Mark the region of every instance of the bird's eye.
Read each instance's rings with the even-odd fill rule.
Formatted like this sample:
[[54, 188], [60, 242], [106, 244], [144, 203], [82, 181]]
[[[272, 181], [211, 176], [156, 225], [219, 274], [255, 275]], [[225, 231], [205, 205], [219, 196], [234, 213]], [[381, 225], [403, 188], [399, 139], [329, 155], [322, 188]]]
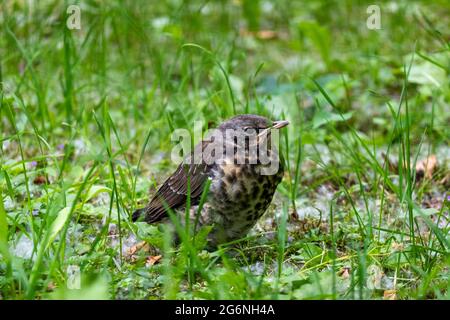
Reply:
[[244, 127], [243, 130], [247, 133], [257, 134], [263, 130], [265, 129], [261, 127]]

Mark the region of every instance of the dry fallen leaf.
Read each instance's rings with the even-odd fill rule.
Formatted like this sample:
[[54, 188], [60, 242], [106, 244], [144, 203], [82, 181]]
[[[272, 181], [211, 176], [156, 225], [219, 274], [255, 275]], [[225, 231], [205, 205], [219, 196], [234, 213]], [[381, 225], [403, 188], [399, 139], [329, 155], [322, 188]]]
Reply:
[[430, 155], [430, 156], [424, 159], [422, 159], [416, 163], [416, 176], [419, 178], [425, 177], [427, 179], [431, 179], [434, 172], [437, 166], [437, 159], [436, 155]]
[[52, 281], [48, 283], [47, 287], [47, 291], [49, 292], [53, 291], [57, 288], [54, 282], [52, 282]]
[[289, 220], [290, 221], [298, 221], [299, 219], [297, 211], [293, 208], [290, 210], [289, 217], [288, 216]]
[[46, 183], [46, 177], [42, 175], [38, 175], [38, 177], [37, 175], [33, 181], [34, 184], [39, 185]]
[[350, 269], [349, 267], [345, 267], [341, 269], [338, 273], [338, 275], [344, 279], [348, 279], [350, 276], [350, 272], [349, 274]]
[[141, 242], [129, 248], [125, 256], [125, 258], [129, 260], [134, 261], [136, 260], [135, 254], [140, 250], [144, 250], [144, 252], [148, 253], [150, 250], [150, 245], [144, 241]]
[[[419, 180], [425, 177], [427, 179], [432, 179], [433, 173], [436, 169], [438, 164], [436, 155], [433, 154], [423, 159], [419, 160], [416, 164], [416, 179]], [[388, 165], [390, 171], [394, 172], [398, 171], [398, 163], [393, 162], [383, 153], [382, 155]], [[404, 163], [402, 167], [406, 168], [406, 163]]]
[[275, 31], [271, 30], [260, 30], [262, 31], [258, 31], [256, 35], [258, 39], [266, 40], [273, 39], [277, 37], [277, 33]]
[[146, 261], [146, 266], [149, 267], [159, 262], [162, 257], [161, 255], [156, 255], [158, 256], [149, 256]]
[[278, 37], [278, 33], [276, 31], [270, 30], [250, 31], [245, 29], [241, 29], [239, 33], [243, 36], [250, 36], [255, 37], [261, 40], [269, 40], [274, 39]]
[[398, 243], [394, 241], [392, 244], [392, 247], [393, 251], [403, 251], [404, 249], [404, 244], [402, 243]]
[[396, 290], [394, 289], [390, 290], [385, 290], [383, 294], [383, 299], [386, 300], [397, 300], [396, 294]]

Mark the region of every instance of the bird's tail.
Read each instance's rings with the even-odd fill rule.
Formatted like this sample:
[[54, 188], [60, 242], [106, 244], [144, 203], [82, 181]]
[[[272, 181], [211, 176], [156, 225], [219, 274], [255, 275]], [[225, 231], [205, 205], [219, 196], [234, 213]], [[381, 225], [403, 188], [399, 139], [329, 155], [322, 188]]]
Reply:
[[134, 211], [132, 215], [132, 221], [134, 222], [142, 220], [145, 216], [145, 212], [146, 208], [142, 208]]

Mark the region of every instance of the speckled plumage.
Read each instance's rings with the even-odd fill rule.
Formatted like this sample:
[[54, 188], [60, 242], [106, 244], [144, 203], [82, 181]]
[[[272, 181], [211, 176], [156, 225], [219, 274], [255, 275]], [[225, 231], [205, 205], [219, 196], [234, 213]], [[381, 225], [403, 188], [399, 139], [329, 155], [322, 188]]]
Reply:
[[[271, 161], [275, 161], [279, 164], [274, 174], [268, 175], [261, 174], [261, 169], [269, 164], [261, 164], [259, 158], [245, 150], [243, 163], [237, 161], [238, 153], [227, 155], [224, 151], [219, 161], [212, 163], [189, 164], [183, 163], [164, 183], [146, 208], [138, 210], [133, 214], [133, 221], [143, 216], [144, 220], [150, 223], [161, 221], [167, 221], [167, 214], [163, 202], [178, 213], [181, 222], [184, 223], [184, 209], [187, 196], [187, 184], [190, 179], [191, 208], [190, 219], [191, 226], [213, 225], [212, 229], [208, 236], [209, 247], [212, 247], [244, 237], [264, 213], [270, 204], [276, 189], [282, 178], [283, 172], [283, 167], [276, 149], [272, 149], [269, 144], [268, 156]], [[241, 115], [224, 122], [218, 129], [223, 131], [229, 129], [253, 128], [257, 130], [266, 129], [272, 127], [272, 122], [263, 117], [252, 115]], [[197, 218], [198, 204], [207, 178], [210, 178], [211, 182], [208, 194], [200, 214]], [[195, 147], [204, 149], [208, 141], [204, 141]], [[237, 141], [228, 141], [224, 141], [235, 145]], [[249, 142], [245, 142], [247, 148]]]
[[[271, 202], [277, 186], [282, 179], [283, 169], [281, 165], [276, 175], [260, 175], [257, 169], [259, 165], [241, 164], [243, 165], [231, 164], [213, 166], [212, 171], [212, 182], [210, 188], [207, 202], [204, 206], [200, 218], [200, 225], [215, 225], [208, 238], [212, 246], [219, 244], [226, 243], [244, 237], [248, 232], [265, 212]], [[194, 215], [197, 208], [193, 208]]]

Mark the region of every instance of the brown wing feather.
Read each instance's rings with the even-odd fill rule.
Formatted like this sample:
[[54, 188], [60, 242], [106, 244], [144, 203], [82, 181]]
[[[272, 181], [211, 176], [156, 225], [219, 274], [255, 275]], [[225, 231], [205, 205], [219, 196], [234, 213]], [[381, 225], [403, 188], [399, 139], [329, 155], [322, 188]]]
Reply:
[[[191, 204], [195, 204], [200, 198], [204, 188], [204, 184], [208, 176], [209, 171], [207, 163], [203, 163], [197, 164], [188, 164], [184, 163], [180, 164], [176, 171], [164, 182], [145, 209], [137, 210], [132, 219], [136, 220], [141, 214], [145, 214], [145, 221], [149, 223], [157, 222], [166, 217], [167, 217], [166, 208], [175, 209], [184, 206], [186, 202], [188, 193], [188, 181], [189, 179], [190, 186]], [[196, 148], [200, 148], [204, 149], [206, 142], [201, 142]]]

